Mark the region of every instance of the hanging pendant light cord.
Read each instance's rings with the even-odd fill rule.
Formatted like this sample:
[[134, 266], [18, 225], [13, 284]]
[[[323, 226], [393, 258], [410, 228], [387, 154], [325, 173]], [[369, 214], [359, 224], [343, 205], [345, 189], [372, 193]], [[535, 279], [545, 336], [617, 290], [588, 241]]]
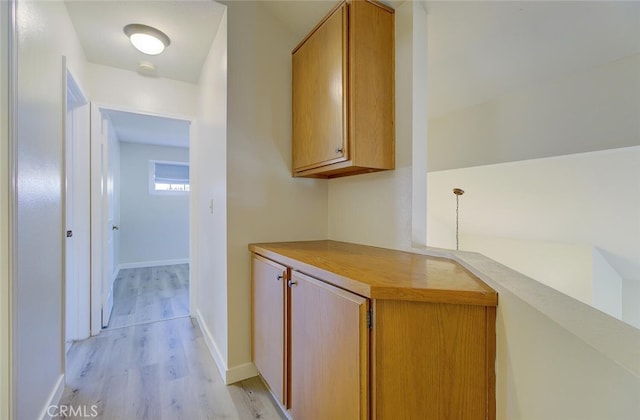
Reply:
[[459, 250], [459, 195], [456, 195], [456, 250]]
[[456, 196], [456, 250], [459, 250], [459, 198], [463, 193], [464, 195], [464, 190], [463, 190], [459, 188], [455, 188], [454, 187], [453, 192]]

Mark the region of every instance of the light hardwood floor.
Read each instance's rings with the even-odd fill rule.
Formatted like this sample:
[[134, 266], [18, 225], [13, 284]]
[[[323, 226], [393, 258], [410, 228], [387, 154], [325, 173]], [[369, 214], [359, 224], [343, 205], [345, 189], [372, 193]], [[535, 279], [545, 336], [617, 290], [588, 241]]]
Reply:
[[114, 304], [108, 328], [116, 328], [175, 318], [189, 315], [189, 264], [184, 264], [142, 268], [123, 269], [119, 273], [114, 284]]
[[[174, 309], [181, 306], [171, 299], [180, 299], [179, 293], [172, 298], [156, 292], [157, 299], [169, 299], [163, 304], [173, 310], [164, 312], [171, 319], [152, 320], [135, 315], [138, 308], [148, 313], [163, 314], [147, 309], [161, 307], [144, 298], [144, 304], [127, 303], [129, 310], [122, 312], [130, 320], [136, 320], [137, 325], [103, 330], [98, 336], [74, 343], [67, 355], [66, 384], [59, 406], [75, 415], [60, 416], [55, 419], [75, 419], [96, 418], [106, 420], [126, 420], [285, 419], [260, 378], [253, 378], [228, 386], [224, 384], [209, 352], [197, 322], [187, 315], [176, 318]], [[124, 277], [124, 284], [133, 284], [145, 277], [140, 270]], [[157, 276], [169, 279], [165, 284], [180, 284], [179, 279], [165, 273]], [[157, 289], [153, 287], [141, 286], [142, 289]], [[159, 267], [155, 273], [164, 273]], [[114, 313], [118, 303], [116, 295]]]

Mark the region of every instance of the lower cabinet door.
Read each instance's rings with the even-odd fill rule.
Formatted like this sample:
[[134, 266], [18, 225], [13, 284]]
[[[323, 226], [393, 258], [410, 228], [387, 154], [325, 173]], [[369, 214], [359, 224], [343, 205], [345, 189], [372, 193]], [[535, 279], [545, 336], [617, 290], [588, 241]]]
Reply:
[[252, 356], [255, 365], [267, 384], [281, 404], [286, 405], [286, 332], [285, 328], [286, 310], [286, 294], [287, 268], [270, 260], [254, 255], [252, 260]]
[[290, 326], [291, 330], [290, 399], [290, 412], [294, 420], [317, 420], [337, 419], [344, 420], [368, 418], [369, 402], [369, 331], [367, 325], [367, 316], [369, 303], [367, 299], [317, 280], [297, 272], [292, 272], [290, 283]]

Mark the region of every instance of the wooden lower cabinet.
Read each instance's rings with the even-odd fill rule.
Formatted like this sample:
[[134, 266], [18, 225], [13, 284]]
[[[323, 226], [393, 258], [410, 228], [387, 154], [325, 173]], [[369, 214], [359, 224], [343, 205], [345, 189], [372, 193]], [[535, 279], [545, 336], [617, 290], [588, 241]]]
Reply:
[[454, 419], [495, 419], [495, 307], [456, 304], [387, 300], [373, 300], [373, 311], [375, 323], [372, 332], [372, 395], [374, 419], [410, 419], [431, 420]]
[[[297, 271], [295, 262], [289, 259], [280, 264], [253, 254], [253, 354], [255, 366], [293, 420], [361, 420], [365, 419], [388, 420], [495, 419], [495, 305], [468, 303], [467, 297], [460, 299], [446, 298], [454, 302], [413, 301], [405, 299], [367, 298]], [[279, 275], [285, 276], [287, 285], [274, 279]]]
[[287, 404], [286, 396], [287, 382], [286, 374], [287, 342], [286, 322], [287, 316], [286, 292], [287, 288], [288, 268], [267, 259], [254, 255], [252, 259], [252, 357], [255, 365], [276, 398], [283, 406]]
[[368, 419], [368, 403], [369, 337], [367, 325], [368, 300], [352, 293], [337, 288], [297, 272], [292, 272], [290, 298], [291, 306], [290, 321], [291, 329], [290, 412], [294, 419], [318, 420], [335, 419]]

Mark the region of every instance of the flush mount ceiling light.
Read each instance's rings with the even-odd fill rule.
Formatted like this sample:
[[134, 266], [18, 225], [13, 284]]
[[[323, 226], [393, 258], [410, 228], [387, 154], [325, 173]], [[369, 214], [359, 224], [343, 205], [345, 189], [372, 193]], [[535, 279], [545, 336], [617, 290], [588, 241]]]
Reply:
[[141, 24], [129, 24], [124, 27], [124, 32], [129, 38], [133, 46], [140, 51], [149, 55], [159, 55], [166, 47], [170, 45], [170, 40], [168, 36], [156, 28]]

